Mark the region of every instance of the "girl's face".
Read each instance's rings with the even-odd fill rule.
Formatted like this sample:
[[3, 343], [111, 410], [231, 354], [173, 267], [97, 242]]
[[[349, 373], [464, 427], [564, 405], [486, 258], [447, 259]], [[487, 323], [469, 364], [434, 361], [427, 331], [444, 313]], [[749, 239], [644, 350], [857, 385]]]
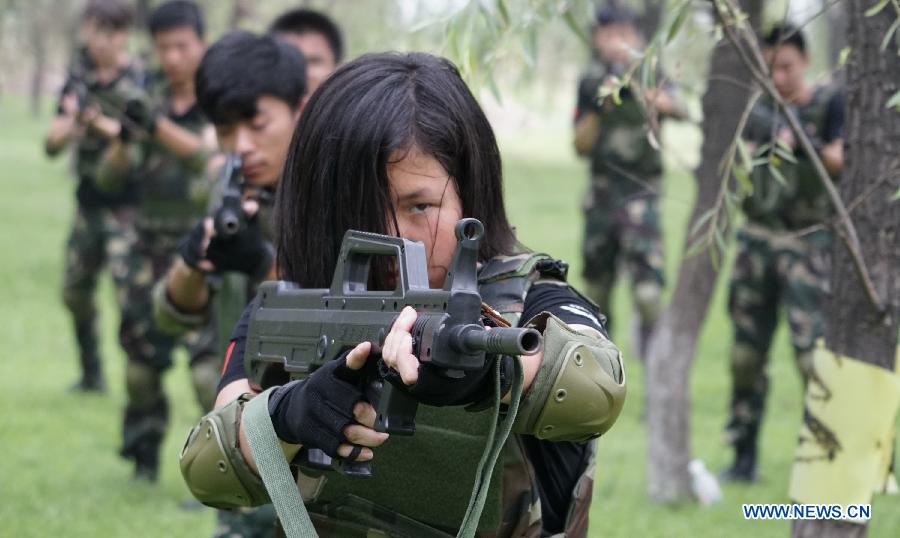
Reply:
[[462, 216], [462, 206], [454, 181], [436, 159], [415, 147], [408, 151], [392, 155], [387, 169], [398, 229], [394, 230], [394, 222], [387, 223], [390, 234], [398, 233], [402, 238], [423, 242], [428, 262], [429, 285], [433, 288], [442, 287], [456, 247], [455, 224]]

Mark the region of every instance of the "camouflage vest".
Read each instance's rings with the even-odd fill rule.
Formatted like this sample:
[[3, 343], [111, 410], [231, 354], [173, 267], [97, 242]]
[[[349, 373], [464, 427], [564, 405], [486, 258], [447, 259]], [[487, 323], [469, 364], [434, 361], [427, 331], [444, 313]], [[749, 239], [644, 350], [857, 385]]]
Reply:
[[[458, 407], [439, 408], [419, 405], [416, 434], [410, 437], [395, 436], [376, 451], [373, 478], [365, 480], [349, 478], [337, 473], [323, 473], [302, 468], [297, 483], [320, 536], [372, 536], [443, 537], [456, 535], [471, 494], [476, 467], [484, 451], [486, 437], [492, 421], [492, 411], [471, 412]], [[494, 470], [484, 510], [478, 528], [479, 537], [538, 536], [540, 531], [540, 501], [534, 473], [518, 436], [513, 435], [508, 440]], [[513, 326], [517, 325], [524, 307], [524, 300], [532, 284], [541, 277], [541, 265], [552, 259], [543, 254], [530, 253], [492, 259], [479, 271], [479, 290], [484, 301], [495, 307]]]
[[[753, 183], [753, 193], [744, 200], [743, 209], [749, 220], [771, 228], [795, 230], [825, 221], [831, 213], [831, 204], [810, 160], [802, 150], [798, 149], [795, 153], [796, 163], [781, 160], [779, 167], [784, 183], [773, 176], [765, 165], [755, 167], [751, 175]], [[824, 143], [823, 137], [826, 127], [829, 104], [836, 94], [836, 89], [826, 86], [816, 87], [809, 102], [793, 110], [816, 149], [820, 150]], [[781, 115], [775, 113], [771, 102], [759, 102], [751, 114], [746, 137], [759, 144], [771, 143], [773, 130], [776, 133], [788, 124]]]
[[[200, 150], [189, 157], [178, 157], [153, 138], [141, 144], [142, 162], [137, 174], [141, 191], [141, 213], [138, 225], [142, 230], [165, 233], [179, 236], [189, 231], [198, 218], [205, 214], [210, 192], [210, 183], [206, 168], [208, 155], [207, 150]], [[209, 123], [197, 105], [192, 105], [184, 114], [176, 114], [171, 108], [168, 84], [159, 77], [159, 81], [152, 85], [150, 92], [151, 107], [164, 111], [167, 118], [188, 131], [200, 135]]]
[[[107, 117], [118, 118], [122, 114], [127, 99], [144, 92], [145, 76], [142, 70], [134, 64], [124, 67], [112, 81], [104, 83], [97, 79], [95, 70], [85, 52], [81, 51], [70, 69], [69, 78], [66, 86], [75, 90], [79, 97], [79, 106], [83, 108], [90, 105], [97, 105]], [[80, 181], [78, 189], [78, 199], [85, 206], [117, 205], [137, 202], [136, 184], [132, 179], [123, 191], [113, 194], [105, 193], [97, 189], [94, 182], [98, 165], [109, 142], [106, 138], [87, 128], [78, 141], [75, 154], [75, 169]]]
[[[628, 87], [620, 89], [621, 104], [616, 105], [611, 96], [606, 98], [594, 110], [599, 116], [599, 131], [591, 156], [591, 171], [593, 176], [602, 176], [608, 179], [610, 189], [621, 196], [627, 196], [645, 190], [643, 183], [655, 181], [662, 173], [662, 163], [659, 151], [651, 146], [647, 136], [648, 128], [644, 110]], [[595, 95], [610, 69], [598, 63], [590, 68], [584, 80], [598, 81], [592, 85]]]

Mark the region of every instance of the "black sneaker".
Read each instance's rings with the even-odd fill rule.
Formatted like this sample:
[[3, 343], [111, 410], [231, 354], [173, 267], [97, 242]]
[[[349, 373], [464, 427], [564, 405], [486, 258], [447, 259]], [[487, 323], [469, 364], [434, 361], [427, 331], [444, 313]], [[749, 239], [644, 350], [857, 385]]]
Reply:
[[133, 477], [135, 481], [145, 481], [151, 483], [157, 482], [158, 478], [158, 466], [141, 462], [136, 462], [135, 470]]
[[77, 393], [86, 393], [91, 392], [100, 394], [105, 393], [107, 388], [104, 379], [101, 377], [82, 377], [82, 379], [72, 385], [69, 389], [70, 392]]
[[758, 478], [755, 457], [747, 454], [737, 456], [734, 463], [729, 467], [725, 469], [719, 474], [719, 478], [725, 482], [732, 482], [755, 483]]

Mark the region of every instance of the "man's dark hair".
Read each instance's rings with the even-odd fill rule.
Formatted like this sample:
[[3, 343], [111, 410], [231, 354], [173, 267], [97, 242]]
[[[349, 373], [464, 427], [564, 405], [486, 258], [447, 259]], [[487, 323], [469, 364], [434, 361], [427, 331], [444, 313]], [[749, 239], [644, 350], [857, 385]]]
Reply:
[[269, 35], [260, 36], [244, 31], [228, 33], [216, 42], [206, 52], [194, 77], [198, 103], [201, 109], [214, 124], [222, 125], [252, 118], [256, 113], [257, 100], [262, 96], [271, 96], [286, 102], [293, 110], [297, 107], [306, 90], [305, 61], [298, 50]]
[[595, 27], [599, 28], [605, 26], [616, 24], [635, 24], [637, 18], [635, 13], [627, 7], [621, 6], [616, 2], [598, 9], [595, 15]]
[[194, 2], [186, 0], [172, 0], [157, 7], [149, 16], [148, 27], [151, 35], [177, 28], [187, 27], [194, 30], [198, 38], [203, 39], [205, 32], [205, 25], [202, 12]]
[[[350, 229], [387, 234], [392, 220], [397, 230], [387, 166], [415, 148], [436, 159], [449, 174], [445, 189], [455, 189], [461, 199], [463, 216], [480, 219], [486, 227], [479, 256], [482, 261], [513, 252], [517, 245], [503, 205], [501, 158], [489, 121], [451, 62], [425, 53], [381, 53], [364, 55], [339, 68], [310, 99], [295, 130], [276, 197], [276, 247], [280, 276], [306, 287], [327, 287], [331, 282], [344, 233]], [[376, 268], [371, 284], [378, 287], [389, 282], [389, 276]]]
[[319, 12], [307, 9], [295, 9], [286, 12], [277, 17], [270, 26], [269, 32], [276, 34], [290, 34], [319, 33], [327, 40], [334, 56], [336, 63], [340, 63], [343, 57], [343, 38], [339, 27], [332, 19]]
[[98, 27], [113, 30], [125, 30], [131, 27], [134, 21], [134, 13], [130, 4], [119, 0], [90, 0], [87, 5], [82, 15], [82, 22], [93, 21]]
[[802, 54], [806, 55], [806, 40], [800, 28], [790, 24], [784, 25], [776, 25], [766, 34], [763, 40], [764, 46], [768, 48], [779, 46], [788, 45], [796, 47]]

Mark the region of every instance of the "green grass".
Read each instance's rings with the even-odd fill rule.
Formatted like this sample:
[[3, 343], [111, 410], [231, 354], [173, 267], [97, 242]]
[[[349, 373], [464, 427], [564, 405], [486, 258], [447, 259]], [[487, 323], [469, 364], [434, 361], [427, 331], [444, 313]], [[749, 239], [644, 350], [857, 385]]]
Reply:
[[[73, 208], [73, 182], [68, 178], [64, 159], [51, 163], [43, 157], [40, 143], [46, 120], [30, 120], [18, 102], [5, 97], [0, 103], [0, 166], [4, 180], [0, 184], [0, 249], [6, 256], [0, 267], [0, 296], [4, 305], [0, 336], [9, 354], [0, 365], [0, 424], [5, 453], [0, 459], [0, 536], [210, 536], [214, 523], [212, 511], [186, 512], [178, 504], [190, 497], [177, 468], [177, 455], [186, 433], [200, 413], [191, 391], [183, 354], [166, 379], [166, 389], [174, 404], [171, 428], [164, 449], [159, 485], [136, 484], [130, 480], [131, 467], [116, 455], [124, 393], [122, 374], [124, 357], [115, 340], [117, 318], [108, 281], [102, 285], [103, 350], [110, 391], [106, 396], [78, 396], [65, 392], [78, 373], [69, 320], [61, 305], [62, 249]], [[783, 330], [779, 332], [771, 366], [772, 388], [762, 440], [761, 483], [747, 487], [726, 486], [724, 502], [710, 509], [688, 504], [675, 507], [653, 506], [645, 498], [645, 428], [640, 419], [643, 390], [641, 366], [628, 357], [628, 287], [622, 285], [616, 296], [614, 315], [621, 320], [613, 337], [625, 348], [630, 396], [621, 419], [601, 443], [591, 520], [591, 536], [737, 536], [788, 535], [787, 522], [745, 522], [739, 509], [742, 502], [785, 502], [801, 402], [800, 384]], [[501, 133], [507, 172], [507, 200], [510, 214], [524, 243], [571, 261], [574, 280], [579, 282], [580, 198], [585, 182], [585, 167], [570, 154], [566, 117], [534, 133]], [[728, 354], [731, 332], [723, 304], [724, 278], [720, 280], [692, 372], [692, 452], [716, 471], [727, 463], [731, 454], [720, 442], [729, 389]], [[674, 276], [693, 190], [689, 174], [675, 171], [666, 180], [663, 208], [670, 281]], [[900, 504], [893, 497], [874, 500], [870, 537], [891, 537], [900, 525]], [[683, 129], [676, 132], [678, 141], [696, 141], [696, 134]]]

